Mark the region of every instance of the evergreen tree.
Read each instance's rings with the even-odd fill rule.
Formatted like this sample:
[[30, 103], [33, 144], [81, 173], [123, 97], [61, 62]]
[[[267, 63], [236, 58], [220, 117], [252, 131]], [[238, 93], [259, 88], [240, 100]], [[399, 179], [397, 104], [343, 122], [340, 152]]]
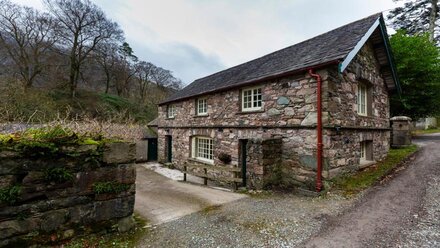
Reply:
[[429, 37], [431, 41], [435, 40], [438, 44], [440, 42], [439, 15], [439, 4], [438, 0], [393, 0], [396, 2], [404, 2], [403, 7], [399, 7], [391, 11], [387, 17], [390, 21], [393, 28], [397, 30], [402, 29], [406, 30], [407, 33], [411, 35], [423, 33], [429, 33]]

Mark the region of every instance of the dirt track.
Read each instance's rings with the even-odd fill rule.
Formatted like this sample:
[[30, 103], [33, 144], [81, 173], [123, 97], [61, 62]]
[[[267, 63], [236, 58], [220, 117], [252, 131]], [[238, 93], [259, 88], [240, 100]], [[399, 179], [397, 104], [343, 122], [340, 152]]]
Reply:
[[[341, 215], [334, 217], [329, 217], [326, 224], [322, 226], [321, 231], [304, 243], [304, 247], [402, 247], [425, 246], [428, 242], [438, 244], [438, 240], [419, 240], [414, 244], [408, 245], [404, 235], [418, 223], [418, 218], [427, 210], [422, 208], [427, 205], [425, 197], [428, 185], [440, 175], [440, 135], [423, 135], [414, 141], [422, 147], [417, 157], [406, 169], [396, 173], [395, 178], [370, 190], [361, 201]], [[438, 207], [433, 212], [438, 212]], [[440, 220], [432, 220], [438, 223]]]

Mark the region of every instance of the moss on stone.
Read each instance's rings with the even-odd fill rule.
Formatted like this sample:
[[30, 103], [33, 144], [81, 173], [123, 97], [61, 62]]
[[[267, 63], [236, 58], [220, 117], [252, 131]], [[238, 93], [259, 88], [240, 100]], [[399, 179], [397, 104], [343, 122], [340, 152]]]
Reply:
[[111, 181], [112, 182], [97, 182], [93, 184], [93, 190], [95, 194], [115, 194], [128, 190], [130, 187], [130, 185]]
[[63, 147], [69, 146], [78, 147], [82, 145], [96, 145], [98, 149], [92, 149], [88, 151], [92, 156], [101, 155], [99, 148], [108, 143], [122, 142], [121, 140], [111, 139], [107, 139], [101, 136], [94, 137], [86, 136], [87, 135], [82, 136], [77, 134], [71, 130], [58, 125], [53, 127], [47, 127], [35, 129], [36, 128], [31, 128], [23, 132], [11, 134], [0, 134], [0, 150], [10, 150], [18, 152], [22, 155], [30, 157], [36, 157], [40, 156], [51, 157], [59, 155], [67, 155], [72, 157], [76, 157], [80, 155], [75, 149], [71, 150], [61, 149]]
[[90, 138], [86, 138], [84, 139], [79, 141], [78, 143], [84, 145], [99, 145], [102, 144], [98, 141], [94, 140]]
[[73, 179], [73, 174], [67, 169], [62, 167], [59, 167], [55, 168], [48, 168], [45, 172], [44, 177], [47, 182], [54, 182], [59, 183], [69, 181]]
[[18, 200], [21, 193], [21, 186], [17, 185], [13, 185], [8, 187], [0, 188], [0, 202], [6, 204], [11, 205], [15, 204]]

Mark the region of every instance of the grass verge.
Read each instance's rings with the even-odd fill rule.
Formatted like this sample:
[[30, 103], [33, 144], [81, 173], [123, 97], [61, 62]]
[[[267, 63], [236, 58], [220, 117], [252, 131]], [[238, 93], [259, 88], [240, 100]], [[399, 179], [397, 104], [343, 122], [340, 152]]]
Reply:
[[142, 237], [147, 233], [147, 229], [143, 228], [146, 226], [147, 222], [135, 214], [134, 217], [136, 225], [132, 230], [124, 233], [119, 233], [117, 232], [105, 234], [93, 234], [86, 236], [82, 236], [76, 237], [64, 244], [62, 247], [67, 248], [116, 248], [134, 248]]
[[386, 159], [380, 162], [375, 165], [358, 172], [351, 174], [346, 174], [332, 179], [333, 189], [340, 190], [347, 196], [353, 195], [371, 186], [388, 174], [410, 155], [417, 151], [417, 145], [413, 145], [403, 148], [393, 149], [395, 148], [391, 148]]
[[415, 135], [429, 134], [436, 133], [440, 133], [440, 129], [438, 128], [434, 129], [430, 129], [422, 130], [416, 130], [412, 131], [412, 134]]

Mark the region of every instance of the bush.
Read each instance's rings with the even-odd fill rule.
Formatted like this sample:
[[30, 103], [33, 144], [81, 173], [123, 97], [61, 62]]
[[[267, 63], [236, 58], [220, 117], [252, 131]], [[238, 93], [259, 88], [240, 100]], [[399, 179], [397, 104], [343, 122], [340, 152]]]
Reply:
[[152, 120], [157, 116], [157, 109], [155, 104], [151, 102], [141, 104], [133, 98], [126, 98], [109, 94], [98, 93], [90, 91], [78, 90], [76, 98], [71, 99], [67, 91], [59, 90], [50, 90], [32, 88], [24, 91], [20, 88], [10, 86], [0, 88], [0, 120], [11, 122], [26, 123], [45, 123], [56, 120], [65, 119], [74, 120], [95, 119], [101, 121], [109, 121], [117, 123], [147, 123]]
[[5, 121], [18, 122], [45, 122], [57, 118], [57, 115], [60, 110], [60, 106], [49, 96], [41, 91], [30, 89], [25, 92], [22, 90], [15, 87], [8, 87], [10, 88], [0, 90], [0, 119]]

